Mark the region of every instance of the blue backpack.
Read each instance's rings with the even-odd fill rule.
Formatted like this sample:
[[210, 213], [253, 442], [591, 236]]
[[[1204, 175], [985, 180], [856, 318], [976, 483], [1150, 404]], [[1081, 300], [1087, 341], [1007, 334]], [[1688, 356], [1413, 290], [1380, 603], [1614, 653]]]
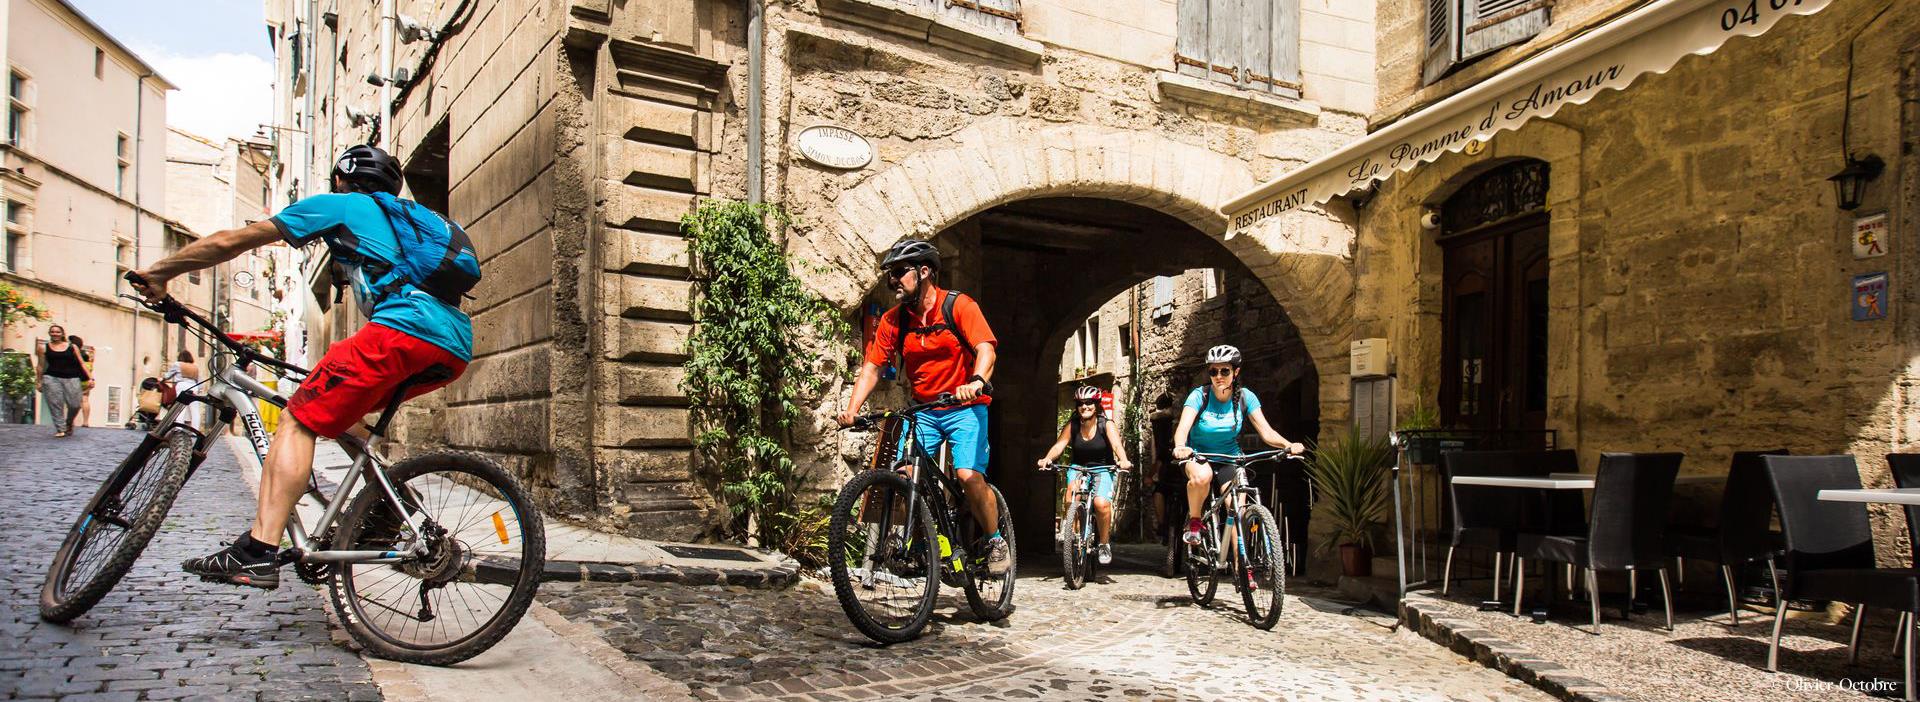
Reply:
[[474, 247], [463, 228], [421, 204], [382, 192], [369, 194], [386, 215], [399, 245], [399, 260], [372, 285], [380, 298], [410, 285], [456, 308], [481, 279], [482, 275]]

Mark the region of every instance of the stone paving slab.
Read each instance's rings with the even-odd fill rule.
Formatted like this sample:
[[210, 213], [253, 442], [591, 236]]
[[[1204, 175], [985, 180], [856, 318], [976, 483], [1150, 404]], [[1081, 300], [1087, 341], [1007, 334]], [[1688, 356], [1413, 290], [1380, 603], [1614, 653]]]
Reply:
[[[543, 582], [672, 582], [696, 585], [737, 585], [760, 588], [788, 587], [796, 580], [800, 565], [781, 554], [721, 544], [684, 544], [651, 541], [570, 525], [549, 517], [546, 522], [547, 559], [542, 576]], [[324, 486], [338, 485], [352, 464], [351, 458], [335, 441], [323, 440], [316, 445], [315, 470]], [[723, 550], [745, 560], [688, 557], [669, 553], [668, 546]], [[243, 466], [257, 475], [259, 465], [236, 437], [229, 437], [236, 453], [244, 454]], [[494, 566], [517, 572], [517, 565], [502, 563]], [[317, 510], [317, 506], [304, 499], [302, 505]]]
[[[1346, 616], [1346, 606], [1319, 599], [1292, 597], [1277, 629], [1263, 632], [1247, 624], [1236, 597], [1209, 610], [1193, 606], [1186, 596], [1184, 582], [1141, 573], [1120, 573], [1080, 591], [1065, 591], [1056, 577], [1025, 576], [1018, 585], [1015, 613], [1006, 622], [975, 622], [958, 593], [943, 588], [942, 603], [925, 637], [887, 648], [872, 644], [850, 626], [825, 581], [804, 578], [795, 588], [774, 591], [651, 584], [556, 583], [543, 589], [542, 599], [555, 613], [592, 628], [631, 659], [682, 683], [699, 699], [859, 700], [1201, 699], [1206, 700], [1546, 700], [1547, 694], [1464, 659], [1407, 631], [1392, 631], [1391, 618]], [[1022, 564], [1023, 572], [1045, 571], [1045, 564]]]
[[1404, 615], [1428, 638], [1565, 700], [1606, 701], [1632, 699], [1654, 702], [1740, 701], [1756, 699], [1835, 702], [1900, 696], [1902, 671], [1900, 659], [1892, 650], [1893, 614], [1869, 618], [1863, 632], [1859, 665], [1846, 664], [1846, 645], [1851, 619], [1843, 625], [1790, 617], [1783, 637], [1779, 674], [1764, 668], [1773, 619], [1771, 615], [1747, 611], [1734, 628], [1724, 610], [1696, 612], [1676, 611], [1674, 632], [1668, 632], [1658, 608], [1622, 621], [1617, 607], [1603, 607], [1604, 620], [1595, 634], [1583, 612], [1578, 618], [1557, 617], [1541, 624], [1503, 612], [1479, 611], [1477, 604], [1415, 592], [1403, 604]]
[[8, 545], [0, 561], [0, 682], [0, 698], [103, 699], [380, 700], [366, 663], [335, 640], [318, 593], [289, 576], [279, 590], [263, 591], [204, 583], [179, 571], [180, 560], [210, 552], [248, 527], [255, 503], [231, 453], [218, 444], [180, 494], [171, 513], [131, 572], [90, 612], [67, 626], [40, 621], [37, 603], [46, 568], [66, 531], [102, 480], [139, 441], [142, 434], [118, 429], [88, 428], [67, 439], [53, 439], [47, 427], [0, 424], [0, 542]]

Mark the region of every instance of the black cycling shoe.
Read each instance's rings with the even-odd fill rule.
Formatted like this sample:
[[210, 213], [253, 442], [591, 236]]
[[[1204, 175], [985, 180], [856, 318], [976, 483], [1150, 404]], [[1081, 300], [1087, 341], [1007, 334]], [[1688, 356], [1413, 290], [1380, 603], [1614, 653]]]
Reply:
[[237, 543], [229, 543], [225, 548], [210, 555], [186, 560], [182, 564], [182, 569], [209, 582], [255, 587], [265, 589], [276, 589], [279, 584], [277, 554], [271, 553], [261, 556], [251, 555]]

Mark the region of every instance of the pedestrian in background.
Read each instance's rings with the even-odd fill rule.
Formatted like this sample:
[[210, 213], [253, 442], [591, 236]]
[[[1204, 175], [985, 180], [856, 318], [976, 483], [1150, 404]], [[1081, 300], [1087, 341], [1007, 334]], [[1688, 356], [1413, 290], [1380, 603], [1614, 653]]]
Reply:
[[73, 421], [80, 409], [83, 383], [91, 380], [79, 350], [67, 337], [63, 326], [53, 325], [48, 329], [49, 340], [37, 345], [37, 366], [41, 379], [40, 386], [56, 429], [55, 438], [68, 437], [72, 431]]
[[95, 385], [93, 377], [94, 362], [92, 352], [80, 336], [70, 336], [69, 341], [73, 349], [77, 351], [80, 355], [87, 378], [82, 384], [77, 421], [74, 422], [74, 429], [90, 426], [90, 394]]
[[[178, 354], [176, 362], [172, 363], [165, 375], [164, 381], [170, 384], [174, 389], [176, 397], [186, 392], [201, 380], [201, 372], [190, 350], [182, 349]], [[184, 411], [185, 419], [189, 422], [189, 426], [199, 427], [199, 405], [191, 403]]]

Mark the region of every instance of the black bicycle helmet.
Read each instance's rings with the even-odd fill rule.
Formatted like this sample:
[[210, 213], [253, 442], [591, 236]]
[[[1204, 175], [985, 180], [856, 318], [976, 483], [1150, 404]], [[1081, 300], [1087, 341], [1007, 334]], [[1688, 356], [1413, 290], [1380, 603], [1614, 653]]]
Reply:
[[401, 191], [401, 170], [397, 161], [383, 150], [371, 145], [357, 145], [346, 150], [336, 162], [331, 175], [357, 184], [370, 191], [381, 191], [396, 195]]
[[886, 269], [898, 264], [923, 265], [938, 269], [940, 256], [937, 248], [929, 242], [915, 239], [902, 239], [891, 247], [881, 263], [881, 268]]

